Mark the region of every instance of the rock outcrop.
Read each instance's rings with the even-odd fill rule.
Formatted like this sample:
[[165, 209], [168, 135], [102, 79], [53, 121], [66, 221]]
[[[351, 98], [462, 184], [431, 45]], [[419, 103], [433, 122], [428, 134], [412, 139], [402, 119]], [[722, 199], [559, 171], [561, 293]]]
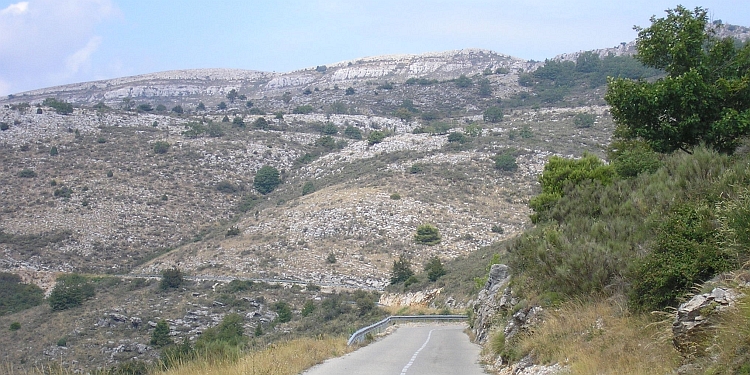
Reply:
[[682, 353], [688, 355], [695, 353], [700, 344], [700, 336], [710, 328], [712, 323], [710, 317], [717, 313], [731, 308], [742, 295], [738, 292], [729, 288], [716, 287], [709, 293], [696, 295], [689, 300], [678, 307], [672, 327], [673, 335], [673, 342], [676, 348]]
[[472, 328], [476, 342], [481, 344], [485, 343], [488, 337], [489, 331], [493, 323], [495, 316], [500, 313], [503, 307], [508, 307], [513, 304], [512, 294], [508, 285], [511, 277], [509, 266], [502, 264], [496, 264], [491, 267], [488, 279], [484, 287], [479, 293], [473, 308], [473, 315], [474, 319]]

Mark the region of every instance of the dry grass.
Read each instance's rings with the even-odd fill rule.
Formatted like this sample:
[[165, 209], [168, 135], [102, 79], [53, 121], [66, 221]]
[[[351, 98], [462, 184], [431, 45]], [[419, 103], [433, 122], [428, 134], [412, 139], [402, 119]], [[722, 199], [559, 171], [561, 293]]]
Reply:
[[297, 374], [329, 358], [340, 356], [350, 351], [346, 344], [346, 338], [332, 337], [318, 339], [310, 338], [302, 338], [270, 345], [265, 349], [250, 353], [236, 362], [231, 361], [215, 363], [203, 360], [189, 362], [166, 371], [156, 373], [156, 375], [251, 375], [255, 374], [278, 375], [292, 375]]
[[520, 339], [519, 347], [522, 352], [534, 352], [539, 361], [546, 363], [558, 363], [568, 365], [572, 374], [661, 374], [670, 373], [679, 366], [679, 355], [670, 342], [671, 334], [669, 321], [655, 322], [647, 316], [631, 316], [622, 305], [612, 301], [597, 301], [592, 303], [567, 303], [548, 315], [543, 323], [530, 334]]

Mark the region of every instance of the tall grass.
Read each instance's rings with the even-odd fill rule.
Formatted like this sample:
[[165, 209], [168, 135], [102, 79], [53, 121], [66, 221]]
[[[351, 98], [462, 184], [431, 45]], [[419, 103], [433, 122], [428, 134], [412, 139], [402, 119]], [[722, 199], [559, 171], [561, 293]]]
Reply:
[[229, 359], [223, 361], [219, 360], [198, 359], [180, 364], [168, 370], [154, 373], [156, 375], [252, 375], [256, 374], [273, 375], [290, 375], [299, 374], [304, 370], [322, 362], [326, 359], [342, 355], [350, 351], [346, 344], [346, 339], [339, 337], [326, 337], [322, 338], [300, 338], [285, 342], [274, 343], [264, 349], [252, 352], [236, 361]]
[[623, 304], [613, 300], [599, 300], [591, 302], [568, 302], [549, 314], [542, 323], [519, 340], [518, 349], [524, 353], [533, 352], [538, 360], [543, 363], [559, 363], [569, 366], [571, 374], [665, 374], [670, 373], [679, 366], [680, 356], [671, 343], [671, 321], [653, 321], [647, 315], [632, 315], [627, 312]]

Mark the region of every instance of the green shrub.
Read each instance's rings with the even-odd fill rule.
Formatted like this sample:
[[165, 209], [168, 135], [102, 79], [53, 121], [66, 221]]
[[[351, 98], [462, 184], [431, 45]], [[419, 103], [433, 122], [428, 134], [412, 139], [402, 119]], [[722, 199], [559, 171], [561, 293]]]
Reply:
[[411, 174], [417, 174], [423, 172], [424, 168], [424, 166], [420, 164], [414, 164], [410, 167], [409, 172]]
[[314, 312], [315, 308], [315, 304], [313, 300], [307, 300], [303, 306], [303, 307], [301, 311], [301, 315], [302, 317], [306, 317]]
[[9, 129], [10, 126], [5, 122], [0, 122], [0, 129], [1, 131], [5, 131]]
[[260, 117], [253, 121], [252, 126], [257, 129], [261, 129], [264, 130], [269, 128], [270, 126], [269, 122], [263, 117]]
[[351, 139], [357, 140], [361, 140], [362, 138], [362, 134], [360, 129], [356, 127], [352, 126], [347, 126], [344, 131], [344, 136]]
[[183, 284], [184, 280], [183, 274], [178, 268], [174, 267], [170, 269], [166, 269], [162, 271], [162, 277], [160, 283], [160, 289], [165, 290], [178, 288]]
[[58, 150], [56, 146], [52, 146], [49, 152], [50, 156], [57, 156], [59, 154]]
[[574, 124], [576, 128], [589, 128], [593, 126], [595, 122], [595, 115], [588, 113], [577, 113], [574, 117]]
[[390, 195], [390, 199], [395, 200], [400, 200], [401, 198], [400, 194], [398, 193], [394, 193]]
[[275, 168], [271, 166], [264, 166], [259, 169], [254, 178], [254, 186], [256, 190], [262, 194], [267, 194], [271, 192], [281, 183], [279, 171]]
[[608, 156], [618, 175], [628, 178], [637, 176], [641, 173], [654, 173], [662, 164], [659, 154], [651, 150], [649, 146], [645, 142], [639, 141], [633, 141], [629, 142], [616, 142], [610, 145], [608, 152]]
[[37, 177], [37, 173], [34, 171], [30, 169], [24, 169], [20, 171], [19, 171], [17, 175], [18, 177], [23, 178], [33, 178]]
[[466, 136], [462, 133], [457, 132], [453, 132], [448, 135], [447, 141], [451, 143], [460, 143], [462, 144], [467, 142], [468, 140]]
[[166, 154], [171, 146], [169, 142], [163, 141], [156, 141], [153, 146], [153, 150], [155, 154]]
[[385, 139], [386, 135], [384, 132], [375, 130], [377, 131], [372, 131], [368, 136], [367, 141], [368, 139], [368, 145], [372, 146], [373, 145], [379, 143], [380, 143]]
[[303, 184], [302, 191], [302, 195], [305, 195], [313, 193], [316, 189], [312, 181], [308, 181]]
[[241, 232], [239, 228], [235, 226], [232, 226], [227, 230], [226, 235], [227, 237], [236, 236], [240, 234]]
[[394, 261], [392, 268], [390, 282], [392, 286], [399, 283], [404, 282], [414, 275], [414, 273], [411, 267], [411, 262], [405, 255], [401, 254], [398, 259], [399, 260]]
[[423, 224], [418, 227], [416, 233], [414, 237], [414, 241], [419, 244], [430, 245], [435, 245], [441, 243], [441, 237], [438, 229], [434, 226], [430, 224]]
[[676, 306], [679, 298], [696, 285], [708, 280], [716, 274], [728, 270], [734, 265], [730, 255], [720, 249], [717, 242], [717, 233], [714, 225], [715, 219], [708, 207], [694, 204], [684, 204], [674, 209], [657, 230], [654, 248], [646, 257], [637, 263], [633, 280], [633, 287], [630, 294], [630, 300], [635, 309], [641, 311], [660, 310], [669, 306]]
[[73, 113], [73, 108], [72, 104], [52, 98], [47, 98], [43, 101], [42, 105], [50, 107], [56, 110], [57, 114], [65, 115]]
[[63, 347], [67, 346], [67, 338], [65, 337], [58, 339], [56, 343], [57, 346]]
[[79, 306], [86, 300], [94, 297], [95, 293], [94, 287], [87, 278], [78, 274], [69, 274], [60, 276], [56, 280], [56, 284], [49, 297], [48, 301], [53, 311], [60, 311]]
[[428, 261], [425, 265], [424, 270], [427, 274], [429, 280], [433, 282], [437, 281], [440, 277], [446, 274], [446, 271], [439, 257], [438, 256], [434, 256], [428, 260]]
[[72, 189], [66, 186], [62, 186], [59, 188], [54, 190], [53, 195], [56, 197], [64, 198], [68, 199], [71, 198], [73, 192]]
[[158, 321], [156, 326], [152, 332], [150, 344], [156, 347], [162, 347], [167, 346], [175, 344], [170, 336], [170, 329], [168, 323], [163, 319]]
[[335, 253], [331, 252], [331, 254], [330, 252], [326, 258], [327, 263], [331, 264], [335, 264], [337, 261], [337, 259]]
[[308, 114], [313, 112], [314, 108], [310, 105], [304, 105], [300, 106], [295, 107], [292, 112], [294, 114]]
[[516, 161], [516, 157], [512, 151], [504, 151], [504, 152], [497, 154], [493, 159], [495, 163], [495, 168], [502, 171], [509, 172], [514, 172], [518, 170], [518, 165]]
[[18, 322], [12, 322], [9, 327], [10, 332], [11, 331], [15, 331], [20, 330], [21, 326], [22, 325]]
[[483, 114], [483, 118], [485, 122], [493, 123], [497, 123], [503, 121], [503, 110], [499, 107], [494, 106], [485, 110]]
[[[18, 275], [10, 273], [0, 272], [0, 316], [20, 311], [42, 304], [44, 299], [44, 293], [42, 289], [33, 284], [24, 284]], [[0, 232], [0, 238], [4, 234]]]
[[222, 192], [220, 193], [231, 194], [236, 192], [240, 189], [237, 186], [228, 181], [224, 180], [223, 180], [218, 183], [216, 187], [217, 191]]
[[274, 304], [274, 309], [278, 315], [275, 321], [278, 323], [284, 323], [288, 322], [292, 320], [292, 312], [291, 308], [288, 303], [283, 301], [279, 301]]

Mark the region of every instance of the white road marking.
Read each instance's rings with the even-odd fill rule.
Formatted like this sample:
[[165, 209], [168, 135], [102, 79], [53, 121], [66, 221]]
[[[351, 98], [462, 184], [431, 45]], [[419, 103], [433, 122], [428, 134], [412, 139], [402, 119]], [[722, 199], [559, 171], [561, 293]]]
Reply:
[[401, 375], [405, 375], [407, 371], [413, 364], [415, 360], [418, 355], [426, 346], [430, 340], [432, 332], [436, 329], [433, 329], [429, 331], [428, 336], [426, 340], [423, 344], [413, 355], [410, 360], [401, 371]]

